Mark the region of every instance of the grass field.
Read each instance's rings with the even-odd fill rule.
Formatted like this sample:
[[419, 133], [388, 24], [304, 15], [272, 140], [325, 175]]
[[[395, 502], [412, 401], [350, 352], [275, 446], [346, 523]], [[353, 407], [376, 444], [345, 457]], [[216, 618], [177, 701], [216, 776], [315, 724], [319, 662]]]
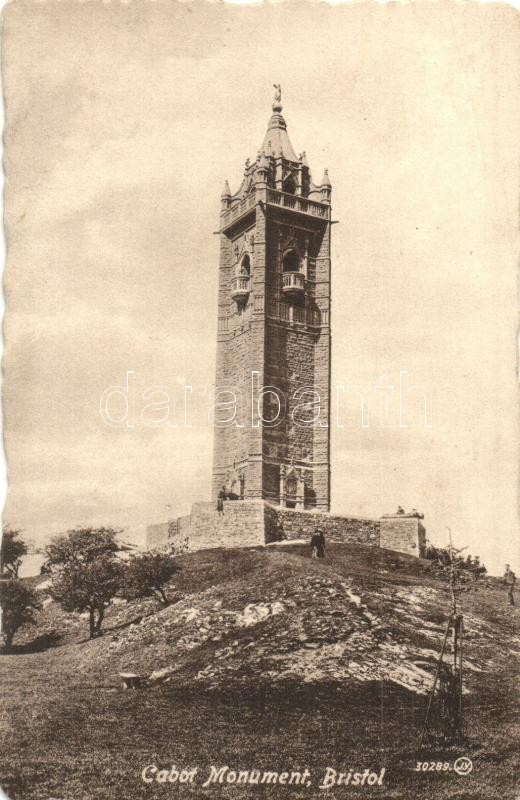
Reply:
[[[503, 590], [493, 586], [466, 593], [462, 599], [464, 615], [488, 627], [486, 636], [471, 635], [468, 622], [467, 656], [482, 665], [468, 676], [465, 723], [467, 742], [454, 746], [430, 745], [420, 753], [418, 739], [427, 697], [386, 680], [372, 681], [303, 678], [286, 668], [281, 681], [272, 672], [273, 663], [296, 667], [303, 657], [329, 645], [310, 637], [308, 611], [316, 602], [312, 596], [306, 605], [308, 575], [316, 582], [346, 578], [372, 610], [378, 605], [395, 642], [399, 641], [401, 624], [386, 599], [388, 591], [413, 591], [425, 585], [447, 601], [446, 585], [429, 574], [429, 564], [388, 553], [368, 554], [364, 547], [331, 547], [327, 563], [310, 562], [305, 550], [292, 547], [258, 551], [209, 551], [184, 556], [175, 591], [184, 600], [161, 612], [150, 602], [116, 606], [108, 616], [104, 636], [92, 642], [85, 641], [86, 620], [74, 619], [65, 628], [65, 617], [52, 604], [44, 610], [38, 629], [28, 630], [19, 652], [0, 657], [2, 696], [0, 784], [12, 799], [115, 800], [174, 797], [239, 799], [280, 797], [292, 800], [321, 797], [335, 798], [465, 798], [469, 800], [516, 800], [519, 792], [514, 783], [518, 765], [516, 612], [505, 607]], [[175, 610], [188, 602], [190, 609], [218, 596], [228, 608], [240, 608], [251, 599], [287, 597], [290, 592], [295, 604], [289, 621], [284, 614], [230, 633], [237, 655], [228, 662], [222, 680], [201, 681], [197, 671], [217, 660], [223, 641], [186, 639], [187, 622], [182, 636], [171, 623]], [[239, 770], [310, 771], [310, 786], [222, 784], [202, 788], [212, 764]], [[174, 657], [179, 668], [169, 682], [134, 691], [122, 691], [118, 674], [120, 665], [163, 666]], [[343, 771], [386, 768], [383, 786], [318, 788], [327, 766]], [[195, 784], [144, 783], [141, 770], [151, 763], [163, 768], [199, 768]], [[452, 770], [416, 772], [417, 761], [451, 764], [462, 755], [471, 757], [474, 770], [464, 777]], [[292, 644], [282, 660], [279, 651], [292, 633], [296, 617], [307, 624], [307, 639], [301, 652]], [[147, 633], [144, 639], [126, 638], [132, 621], [143, 616], [164, 621], [164, 629], [142, 627]], [[29, 653], [29, 639], [50, 633], [63, 636], [53, 647]], [[260, 657], [254, 646], [255, 637], [267, 642]], [[437, 601], [437, 622], [448, 608]], [[304, 596], [293, 593], [296, 578], [304, 590]], [[436, 617], [431, 603], [428, 610], [430, 620]]]

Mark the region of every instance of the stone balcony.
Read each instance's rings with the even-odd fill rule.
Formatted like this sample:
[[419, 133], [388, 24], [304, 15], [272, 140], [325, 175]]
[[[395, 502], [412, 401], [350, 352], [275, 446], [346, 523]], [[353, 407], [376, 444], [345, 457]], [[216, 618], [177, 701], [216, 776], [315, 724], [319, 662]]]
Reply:
[[250, 277], [247, 275], [243, 276], [237, 276], [232, 279], [231, 292], [231, 297], [235, 302], [245, 301], [249, 295], [250, 291]]
[[241, 201], [236, 203], [228, 209], [223, 212], [221, 216], [221, 227], [222, 231], [227, 229], [241, 218], [249, 214], [254, 212], [256, 200], [256, 195], [254, 191]]
[[[303, 214], [323, 220], [330, 220], [330, 205], [305, 198], [301, 196], [283, 192], [273, 189], [268, 189], [266, 193], [266, 201], [268, 206], [276, 206], [299, 214]], [[243, 218], [254, 213], [257, 200], [257, 192], [253, 191], [239, 202], [235, 202], [231, 207], [223, 211], [221, 215], [221, 231], [224, 232]]]
[[282, 291], [284, 295], [295, 296], [302, 294], [305, 290], [305, 277], [304, 273], [298, 271], [296, 272], [285, 272], [282, 276]]
[[269, 189], [267, 192], [267, 204], [281, 207], [290, 211], [313, 216], [327, 221], [330, 217], [330, 205], [309, 200], [303, 197]]

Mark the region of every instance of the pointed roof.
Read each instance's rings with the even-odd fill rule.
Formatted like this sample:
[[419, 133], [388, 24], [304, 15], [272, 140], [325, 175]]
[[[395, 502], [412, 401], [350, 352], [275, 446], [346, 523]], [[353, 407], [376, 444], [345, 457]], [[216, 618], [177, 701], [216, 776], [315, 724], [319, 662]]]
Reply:
[[267, 156], [281, 156], [290, 161], [297, 162], [298, 160], [290, 141], [287, 132], [287, 126], [284, 118], [281, 113], [282, 109], [281, 98], [281, 87], [278, 85], [274, 85], [277, 90], [273, 104], [273, 113], [269, 121], [268, 126], [261, 149]]
[[298, 160], [288, 136], [286, 123], [284, 117], [279, 113], [274, 113], [271, 117], [268, 124], [268, 128], [261, 148], [267, 156], [276, 156], [281, 155], [286, 159], [290, 161], [297, 162]]
[[226, 198], [231, 196], [231, 193], [228, 181], [226, 180], [224, 184], [224, 186], [221, 195], [222, 198]]
[[325, 169], [322, 181], [321, 186], [331, 187], [331, 184], [330, 179], [328, 175], [328, 169]]

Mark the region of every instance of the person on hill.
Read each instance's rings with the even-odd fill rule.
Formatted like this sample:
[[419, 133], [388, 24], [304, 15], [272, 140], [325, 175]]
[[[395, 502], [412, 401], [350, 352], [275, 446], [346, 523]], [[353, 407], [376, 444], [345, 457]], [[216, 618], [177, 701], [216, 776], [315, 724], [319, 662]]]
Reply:
[[311, 556], [319, 558], [325, 558], [325, 538], [323, 532], [320, 530], [316, 530], [311, 539]]
[[224, 513], [224, 501], [226, 498], [226, 493], [224, 485], [221, 490], [219, 492], [217, 498], [217, 511], [219, 515], [223, 515]]
[[509, 605], [515, 605], [514, 593], [514, 589], [516, 582], [516, 576], [514, 572], [510, 569], [510, 564], [505, 565], [506, 568], [504, 576], [504, 582], [507, 588], [507, 596]]

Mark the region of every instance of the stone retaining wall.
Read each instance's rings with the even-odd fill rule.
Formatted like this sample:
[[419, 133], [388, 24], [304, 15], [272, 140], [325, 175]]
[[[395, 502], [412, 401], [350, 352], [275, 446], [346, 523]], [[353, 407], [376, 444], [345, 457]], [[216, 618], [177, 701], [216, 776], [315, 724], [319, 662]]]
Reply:
[[[225, 501], [223, 514], [217, 513], [215, 502], [200, 502], [193, 504], [190, 515], [178, 518], [166, 526], [150, 526], [147, 530], [147, 546], [161, 547], [169, 542], [181, 546], [186, 546], [191, 550], [196, 550], [219, 547], [245, 547], [265, 545], [264, 518], [264, 501]], [[162, 534], [162, 541], [158, 540]]]
[[300, 511], [276, 507], [275, 511], [278, 525], [278, 538], [290, 540], [304, 538], [310, 540], [311, 536], [318, 528], [323, 531], [326, 541], [333, 542], [351, 542], [379, 546], [379, 520], [363, 518], [341, 516], [320, 512]]
[[244, 547], [259, 546], [278, 540], [310, 539], [313, 533], [319, 528], [323, 530], [327, 541], [338, 542], [352, 542], [375, 545], [379, 545], [379, 520], [331, 515], [324, 512], [304, 511], [275, 507], [264, 501], [243, 501], [224, 501], [224, 513], [219, 515], [213, 502], [200, 502], [193, 505], [191, 514], [162, 525], [151, 525], [147, 530], [147, 547], [161, 547], [169, 542], [195, 550], [218, 547]]
[[381, 539], [380, 543], [382, 547], [420, 557], [424, 557], [426, 546], [426, 531], [417, 514], [396, 514], [383, 516], [380, 521]]

